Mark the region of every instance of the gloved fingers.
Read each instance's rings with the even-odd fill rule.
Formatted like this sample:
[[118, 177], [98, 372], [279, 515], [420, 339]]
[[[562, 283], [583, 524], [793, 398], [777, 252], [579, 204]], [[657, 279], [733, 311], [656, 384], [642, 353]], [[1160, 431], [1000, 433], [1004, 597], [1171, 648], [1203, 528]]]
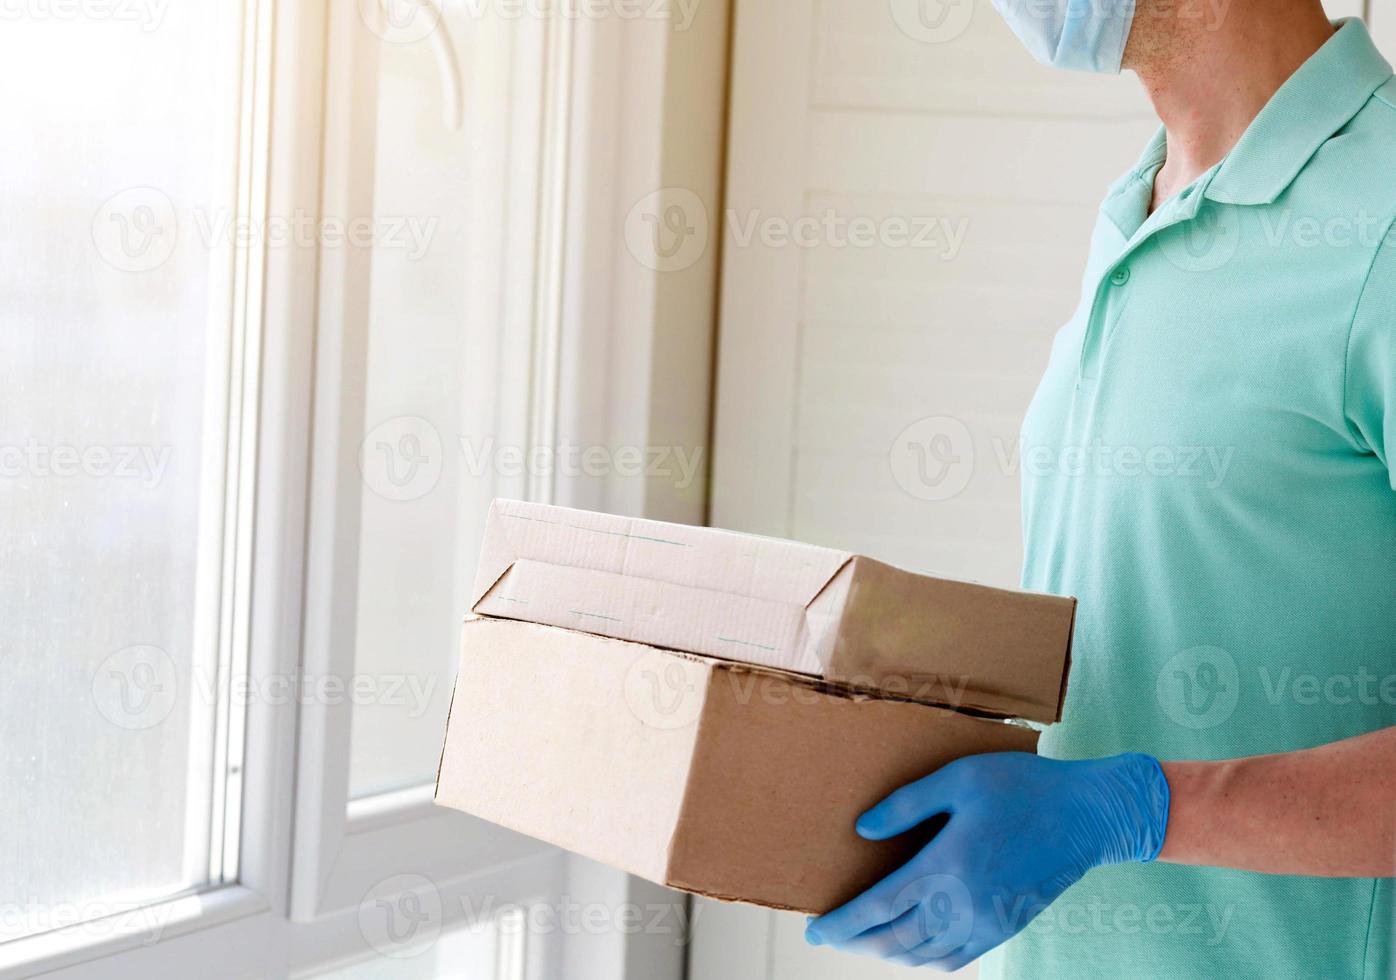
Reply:
[[927, 937], [922, 934], [919, 909], [911, 908], [889, 922], [873, 927], [857, 935], [842, 941], [829, 943], [841, 952], [883, 959], [887, 959], [908, 954], [926, 942]]
[[934, 850], [938, 847], [934, 841], [913, 860], [840, 908], [809, 922], [806, 929], [806, 940], [815, 945], [828, 944], [842, 947], [853, 939], [880, 927], [891, 926], [902, 949], [910, 949], [938, 937], [946, 943], [946, 952], [965, 942], [974, 926], [975, 914], [971, 891], [959, 877], [926, 870], [935, 864]]
[[989, 951], [982, 943], [971, 941], [952, 953], [946, 954], [937, 950], [934, 943], [930, 943], [923, 947], [889, 958], [889, 962], [908, 967], [922, 967], [948, 973], [955, 972], [964, 968]]
[[909, 865], [905, 865], [842, 906], [808, 922], [805, 934], [806, 941], [814, 945], [828, 944], [839, 945], [876, 927], [888, 924], [910, 908], [912, 901], [899, 900], [916, 881], [919, 876]]
[[858, 835], [871, 840], [884, 840], [897, 836], [917, 826], [933, 816], [953, 811], [954, 795], [953, 790], [955, 770], [951, 767], [943, 767], [934, 773], [900, 788], [860, 816], [856, 824]]
[[839, 951], [897, 962], [905, 958], [912, 965], [955, 955], [972, 938], [974, 921], [972, 909], [948, 904], [942, 905], [941, 892], [936, 892], [919, 900], [891, 921], [834, 945]]

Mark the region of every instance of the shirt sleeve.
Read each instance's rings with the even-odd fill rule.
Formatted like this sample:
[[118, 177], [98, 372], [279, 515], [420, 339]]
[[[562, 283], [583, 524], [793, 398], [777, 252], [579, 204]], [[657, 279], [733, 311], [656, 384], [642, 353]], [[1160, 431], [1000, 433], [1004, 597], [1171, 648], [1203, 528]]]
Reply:
[[1375, 454], [1387, 468], [1392, 486], [1396, 490], [1396, 224], [1388, 230], [1376, 254], [1354, 316], [1348, 345], [1344, 399], [1347, 420], [1362, 448]]

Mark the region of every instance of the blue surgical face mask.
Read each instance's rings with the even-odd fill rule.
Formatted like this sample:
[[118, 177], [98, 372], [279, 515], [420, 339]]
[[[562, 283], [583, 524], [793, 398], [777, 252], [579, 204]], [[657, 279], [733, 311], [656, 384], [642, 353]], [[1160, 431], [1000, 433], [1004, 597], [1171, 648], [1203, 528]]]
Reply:
[[1135, 14], [1135, 0], [993, 0], [993, 5], [1038, 61], [1053, 67], [1113, 74], [1119, 72], [1126, 43]]

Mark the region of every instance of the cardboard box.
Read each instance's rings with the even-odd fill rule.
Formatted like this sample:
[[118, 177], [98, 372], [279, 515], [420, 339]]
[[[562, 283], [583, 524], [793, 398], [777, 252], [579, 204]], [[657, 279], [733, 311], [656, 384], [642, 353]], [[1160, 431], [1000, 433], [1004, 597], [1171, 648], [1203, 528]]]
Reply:
[[852, 830], [857, 816], [889, 792], [964, 755], [997, 751], [1035, 751], [1037, 734], [1025, 728], [914, 702], [854, 693], [807, 677], [542, 625], [472, 617], [463, 627], [461, 660], [436, 787], [436, 801], [660, 883], [708, 896], [818, 914], [838, 906], [904, 863], [924, 842], [930, 827], [891, 842], [865, 842]]
[[1069, 598], [1005, 590], [913, 574], [848, 552], [713, 529], [670, 524], [499, 499], [490, 510], [471, 606], [476, 614], [558, 626], [726, 660], [751, 663], [935, 703], [951, 704], [993, 716], [1059, 721], [1068, 670], [1075, 601]]

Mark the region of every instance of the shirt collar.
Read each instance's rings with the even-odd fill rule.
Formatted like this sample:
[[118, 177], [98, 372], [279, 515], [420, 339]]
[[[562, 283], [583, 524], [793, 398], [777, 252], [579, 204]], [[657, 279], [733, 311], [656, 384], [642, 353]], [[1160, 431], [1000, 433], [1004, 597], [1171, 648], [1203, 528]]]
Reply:
[[1149, 216], [1149, 205], [1152, 199], [1155, 175], [1166, 158], [1166, 130], [1160, 127], [1133, 168], [1111, 184], [1101, 209], [1127, 241], [1139, 230]]
[[1279, 88], [1224, 159], [1206, 190], [1206, 196], [1221, 203], [1246, 205], [1271, 203], [1285, 191], [1320, 147], [1359, 112], [1375, 91], [1393, 75], [1392, 67], [1376, 49], [1365, 26], [1357, 19], [1339, 21], [1334, 35]]
[[[1202, 197], [1229, 204], [1271, 204], [1288, 187], [1320, 146], [1358, 113], [1375, 91], [1393, 75], [1391, 66], [1376, 49], [1365, 26], [1356, 19], [1339, 20], [1335, 34], [1279, 88], [1226, 157], [1199, 180], [1203, 193], [1193, 195], [1187, 210], [1195, 213]], [[1103, 209], [1128, 239], [1145, 220], [1155, 174], [1167, 156], [1166, 130], [1160, 126], [1134, 167], [1111, 185]]]

